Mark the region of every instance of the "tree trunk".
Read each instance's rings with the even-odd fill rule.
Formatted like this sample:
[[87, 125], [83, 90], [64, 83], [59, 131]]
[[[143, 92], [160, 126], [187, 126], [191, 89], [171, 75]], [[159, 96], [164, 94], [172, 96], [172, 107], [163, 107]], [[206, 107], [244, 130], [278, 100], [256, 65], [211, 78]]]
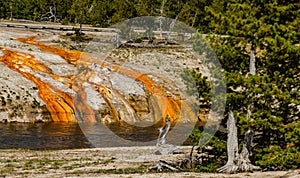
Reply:
[[163, 0], [162, 5], [160, 11], [159, 24], [160, 22], [160, 38], [162, 38], [162, 23], [163, 13], [164, 7], [166, 0]]
[[80, 27], [79, 32], [80, 36], [82, 34], [82, 30], [83, 16], [82, 18], [83, 14], [82, 1], [83, 0], [80, 0], [80, 21], [79, 19], [80, 23]]
[[10, 4], [10, 21], [14, 20], [13, 19], [12, 6], [11, 2]]
[[229, 117], [227, 123], [228, 138], [227, 139], [227, 148], [228, 160], [226, 164], [222, 167], [218, 169], [216, 171], [229, 173], [238, 172], [251, 172], [254, 170], [261, 169], [257, 166], [252, 165], [250, 160], [249, 159], [250, 152], [251, 150], [251, 146], [254, 134], [252, 130], [248, 130], [245, 134], [243, 148], [241, 153], [239, 155], [238, 150], [238, 142], [237, 131], [236, 122], [232, 112], [230, 109], [229, 113]]
[[170, 129], [171, 124], [169, 116], [167, 116], [166, 119], [166, 125], [164, 127], [160, 128], [159, 129], [159, 134], [157, 142], [155, 152], [154, 150], [154, 154], [159, 155], [176, 154], [184, 153], [184, 151], [171, 144], [167, 144], [166, 141], [166, 137]]
[[[251, 75], [255, 75], [256, 74], [255, 59], [255, 49], [254, 45], [251, 45], [250, 58], [250, 60], [249, 71]], [[250, 119], [251, 115], [251, 110], [253, 107], [253, 102], [252, 98], [253, 96], [252, 92], [249, 96], [250, 99], [247, 107], [247, 114], [246, 118], [249, 119]]]

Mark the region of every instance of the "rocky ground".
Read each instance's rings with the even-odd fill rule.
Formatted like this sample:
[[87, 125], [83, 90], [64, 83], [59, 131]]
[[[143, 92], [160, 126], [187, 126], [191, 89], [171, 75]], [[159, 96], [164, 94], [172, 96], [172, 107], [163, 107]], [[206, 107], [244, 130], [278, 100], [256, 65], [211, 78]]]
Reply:
[[[3, 177], [128, 177], [126, 178], [133, 177], [165, 177], [172, 178], [176, 177], [180, 178], [184, 177], [189, 178], [195, 177], [212, 178], [244, 178], [242, 177], [257, 178], [269, 177], [276, 178], [295, 178], [300, 177], [300, 170], [288, 171], [260, 172], [232, 174], [210, 173], [180, 172], [160, 172], [148, 170], [148, 167], [160, 160], [164, 160], [168, 162], [173, 162], [185, 158], [188, 154], [170, 155], [163, 156], [157, 155], [153, 155], [154, 147], [116, 147], [112, 148], [102, 148], [90, 149], [70, 150], [48, 151], [16, 150], [0, 150], [0, 176]], [[188, 152], [189, 152], [192, 147], [180, 147]]]

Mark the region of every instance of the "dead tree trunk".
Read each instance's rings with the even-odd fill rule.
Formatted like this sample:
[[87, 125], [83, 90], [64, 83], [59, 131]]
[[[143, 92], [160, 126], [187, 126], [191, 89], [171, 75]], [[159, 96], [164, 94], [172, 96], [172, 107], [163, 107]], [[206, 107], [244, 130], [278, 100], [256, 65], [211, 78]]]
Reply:
[[227, 139], [227, 148], [228, 160], [226, 164], [222, 167], [218, 169], [216, 171], [229, 173], [236, 172], [251, 172], [255, 170], [260, 168], [257, 166], [252, 165], [250, 160], [249, 159], [251, 144], [253, 139], [253, 135], [254, 135], [252, 130], [248, 130], [245, 134], [244, 142], [242, 151], [239, 155], [238, 150], [238, 144], [237, 129], [234, 116], [233, 115], [232, 111], [229, 112], [229, 117], [227, 123], [228, 138]]
[[154, 154], [159, 155], [176, 154], [184, 153], [184, 151], [171, 144], [167, 144], [166, 141], [166, 137], [170, 129], [171, 125], [170, 119], [168, 115], [167, 114], [166, 121], [166, 125], [164, 127], [160, 128], [159, 129], [159, 134], [157, 142], [155, 152], [154, 150]]
[[[255, 48], [252, 44], [251, 46], [250, 55], [249, 73], [252, 75], [255, 75], [256, 74], [255, 59]], [[251, 111], [253, 107], [253, 102], [252, 98], [253, 96], [252, 92], [249, 96], [250, 100], [249, 98], [249, 102], [247, 108], [247, 114], [246, 118], [249, 119], [250, 119], [251, 115]]]
[[41, 21], [45, 21], [44, 20], [51, 22], [57, 22], [61, 21], [56, 17], [56, 9], [55, 4], [53, 7], [49, 7], [49, 11], [45, 14], [41, 16]]
[[81, 36], [82, 30], [83, 16], [83, 9], [82, 5], [83, 7], [82, 0], [80, 0], [80, 20], [79, 18], [80, 23], [80, 27], [79, 32]]
[[162, 160], [159, 161], [155, 164], [154, 165], [149, 167], [148, 169], [151, 170], [156, 170], [160, 172], [165, 168], [173, 171], [178, 171], [182, 169], [176, 167], [176, 165], [174, 165]]
[[162, 22], [163, 14], [164, 6], [166, 2], [166, 0], [163, 0], [160, 10], [159, 24], [160, 26], [160, 37], [161, 39], [163, 37], [162, 32], [163, 34], [162, 29]]
[[8, 20], [12, 21], [13, 19], [12, 5], [12, 3], [10, 3], [10, 19]]
[[193, 19], [192, 25], [192, 29], [193, 28], [196, 20], [198, 11], [197, 10]]
[[178, 14], [174, 20], [173, 18], [171, 24], [170, 22], [170, 27], [168, 33], [168, 37], [166, 38], [170, 39], [170, 33], [172, 32], [175, 25], [178, 19]]

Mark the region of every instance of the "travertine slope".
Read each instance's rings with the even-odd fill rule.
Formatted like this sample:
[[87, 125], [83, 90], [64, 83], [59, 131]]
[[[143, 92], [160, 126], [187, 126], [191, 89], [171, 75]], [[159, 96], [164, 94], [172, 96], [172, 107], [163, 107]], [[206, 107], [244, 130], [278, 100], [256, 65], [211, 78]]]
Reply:
[[[140, 48], [128, 48], [112, 49], [107, 56], [99, 57], [89, 53], [66, 49], [61, 47], [61, 34], [51, 32], [18, 30], [9, 28], [1, 28], [0, 33], [0, 67], [1, 71], [0, 80], [0, 95], [1, 99], [0, 112], [0, 122], [37, 122], [41, 121], [88, 122], [117, 122], [121, 121], [132, 122], [146, 121], [155, 122], [164, 118], [169, 115], [174, 123], [179, 120], [187, 121], [198, 119], [190, 100], [184, 92], [187, 88], [181, 78], [183, 68], [199, 68], [201, 61], [193, 55], [192, 51], [181, 47], [144, 49]], [[203, 68], [199, 70], [205, 71]]]

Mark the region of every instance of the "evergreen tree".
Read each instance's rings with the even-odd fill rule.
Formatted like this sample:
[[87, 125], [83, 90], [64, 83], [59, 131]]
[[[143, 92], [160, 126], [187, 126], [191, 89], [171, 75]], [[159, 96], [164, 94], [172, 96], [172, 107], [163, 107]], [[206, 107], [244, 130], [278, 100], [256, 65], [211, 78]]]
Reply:
[[115, 24], [118, 22], [120, 22], [126, 20], [130, 18], [136, 17], [137, 12], [136, 11], [134, 1], [128, 0], [113, 0], [110, 6], [111, 6], [113, 13], [112, 17], [111, 18], [111, 24]]
[[91, 4], [91, 5], [88, 11], [89, 13], [89, 17], [86, 21], [86, 23], [91, 24], [95, 26], [106, 27], [110, 25], [110, 19], [112, 15], [112, 11], [110, 7], [110, 1], [108, 0], [94, 0]]
[[137, 16], [141, 17], [142, 16], [158, 16], [159, 14], [158, 8], [160, 10], [161, 0], [136, 0], [135, 3], [135, 8], [137, 12]]
[[206, 15], [205, 10], [206, 7], [210, 6], [212, 1], [210, 0], [188, 0], [190, 1], [186, 1], [179, 12], [178, 17], [179, 15], [179, 20], [193, 27], [198, 29], [201, 33], [206, 33], [209, 31], [207, 30], [208, 22], [205, 18]]
[[[211, 6], [206, 9], [207, 14], [206, 20], [210, 21], [209, 25], [210, 29], [213, 33], [228, 36], [216, 38], [216, 35], [211, 39], [212, 45], [221, 62], [226, 74], [228, 89], [227, 101], [233, 108], [239, 121], [240, 135], [242, 136], [248, 128], [252, 128], [256, 131], [257, 135], [254, 141], [259, 144], [255, 147], [256, 158], [262, 166], [270, 167], [279, 163], [276, 152], [280, 153], [284, 152], [288, 155], [293, 152], [300, 152], [300, 140], [299, 136], [300, 126], [299, 118], [300, 116], [299, 84], [300, 74], [299, 26], [300, 14], [299, 2], [263, 1], [254, 0], [240, 1], [231, 0], [226, 2], [220, 1], [214, 1]], [[249, 73], [249, 55], [251, 48], [256, 52], [256, 66], [257, 72], [254, 76]], [[252, 116], [247, 119], [247, 106], [252, 98], [253, 105], [251, 110]], [[295, 166], [295, 162], [291, 161], [286, 163], [286, 167]], [[300, 160], [297, 158], [296, 167], [300, 164]], [[271, 156], [273, 161], [269, 161]]]

